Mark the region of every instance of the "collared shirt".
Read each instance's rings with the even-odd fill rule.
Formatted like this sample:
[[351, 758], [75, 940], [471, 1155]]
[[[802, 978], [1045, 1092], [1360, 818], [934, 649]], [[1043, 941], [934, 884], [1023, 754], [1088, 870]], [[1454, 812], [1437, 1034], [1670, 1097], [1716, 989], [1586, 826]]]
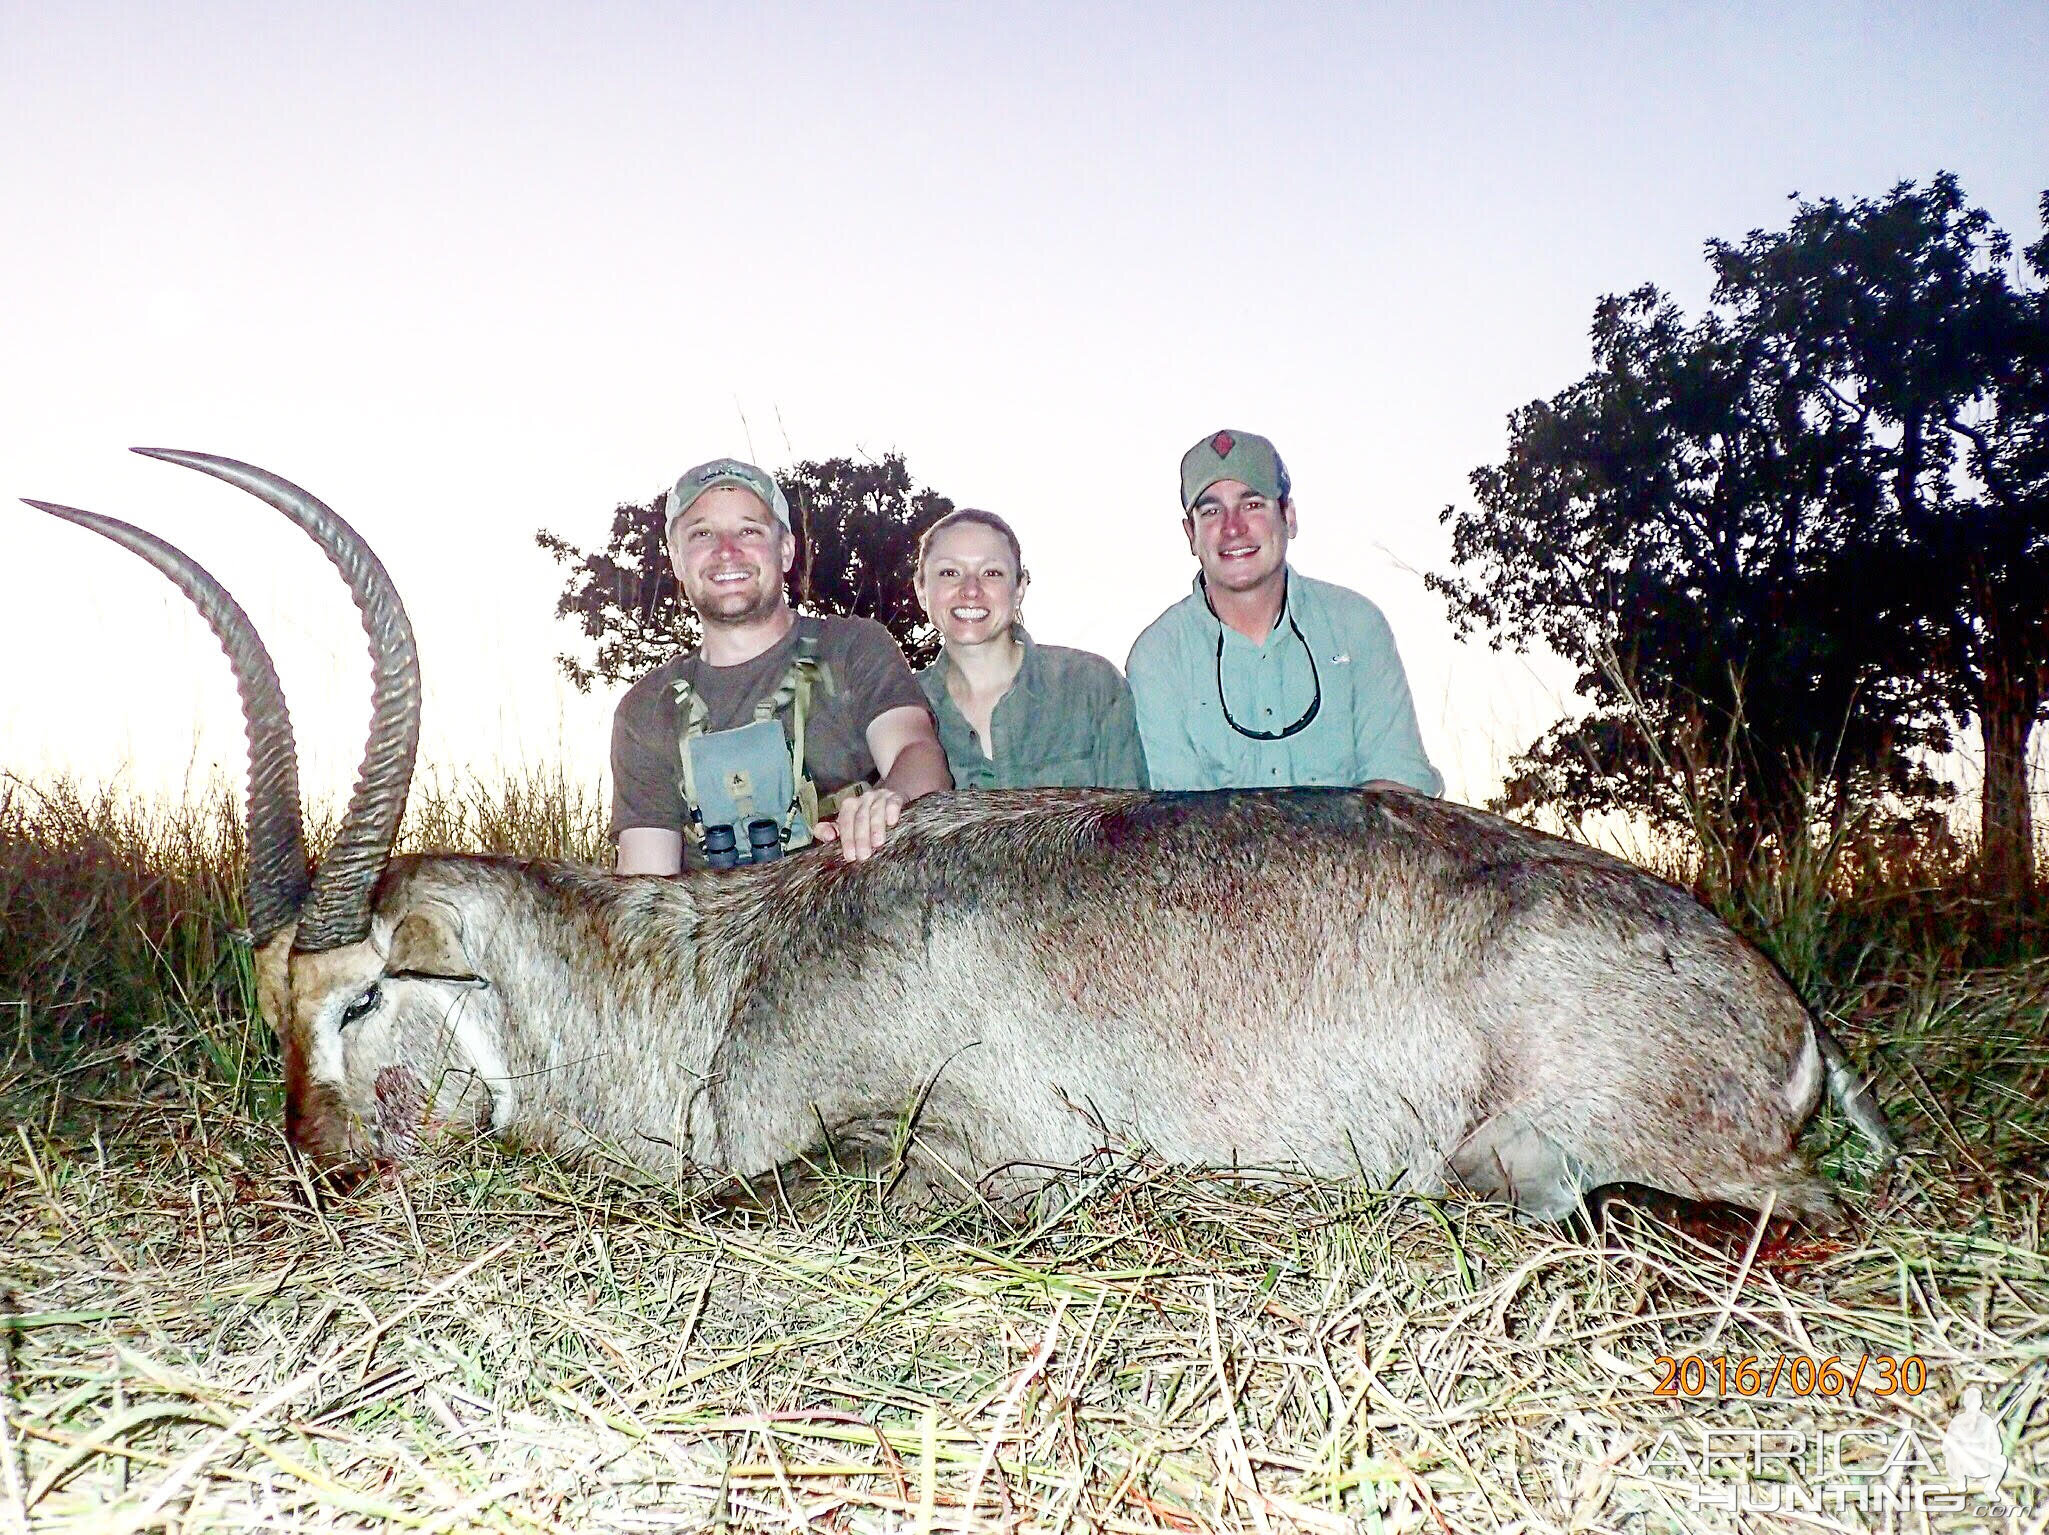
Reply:
[[[1303, 577], [1290, 569], [1282, 614], [1263, 642], [1250, 641], [1215, 617], [1198, 575], [1190, 596], [1171, 607], [1139, 636], [1126, 666], [1154, 788], [1163, 789], [1353, 785], [1384, 777], [1436, 795], [1443, 783], [1422, 747], [1411, 696], [1390, 627], [1375, 604], [1349, 589]], [[1321, 704], [1311, 722], [1284, 740], [1256, 740], [1240, 732], [1279, 733], [1307, 712], [1320, 687]]]
[[916, 676], [931, 705], [956, 789], [1039, 787], [1146, 787], [1147, 770], [1129, 688], [1110, 661], [1088, 652], [1035, 643], [1018, 627], [1025, 655], [1013, 684], [994, 706], [990, 729], [993, 756], [985, 754], [976, 733], [948, 692], [945, 653]]

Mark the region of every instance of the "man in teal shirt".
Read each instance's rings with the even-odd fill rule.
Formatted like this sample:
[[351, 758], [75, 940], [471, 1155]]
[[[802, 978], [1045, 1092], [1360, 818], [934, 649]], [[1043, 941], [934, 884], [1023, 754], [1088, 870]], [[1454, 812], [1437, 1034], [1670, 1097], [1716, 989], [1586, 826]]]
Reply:
[[1269, 440], [1229, 429], [1202, 439], [1180, 464], [1184, 530], [1200, 568], [1190, 596], [1172, 606], [1137, 638], [1126, 665], [1153, 788], [1172, 789], [1397, 783], [1435, 795], [1443, 781], [1423, 750], [1408, 684], [1389, 626], [1377, 607], [1355, 591], [1294, 574], [1285, 556], [1297, 522], [1287, 470]]

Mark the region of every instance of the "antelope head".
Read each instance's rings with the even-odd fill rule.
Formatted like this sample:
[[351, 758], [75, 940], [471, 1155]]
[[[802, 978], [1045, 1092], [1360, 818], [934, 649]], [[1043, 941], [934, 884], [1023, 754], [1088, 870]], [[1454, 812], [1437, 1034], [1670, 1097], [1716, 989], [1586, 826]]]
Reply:
[[40, 501], [27, 503], [120, 543], [167, 575], [199, 609], [222, 643], [235, 669], [249, 747], [247, 912], [261, 1012], [279, 1040], [284, 1071], [288, 1138], [322, 1168], [405, 1158], [436, 1128], [479, 1126], [505, 1076], [495, 1043], [495, 1006], [466, 954], [459, 911], [445, 901], [414, 896], [405, 878], [384, 879], [406, 800], [419, 734], [420, 672], [410, 622], [382, 563], [350, 525], [307, 492], [263, 470], [229, 459], [177, 450], [135, 449], [144, 455], [202, 471], [257, 496], [309, 533], [344, 577], [369, 636], [374, 684], [369, 740], [342, 826], [316, 871], [309, 869], [302, 824], [294, 734], [274, 665], [246, 614], [206, 571], [179, 550], [137, 527], [87, 511]]

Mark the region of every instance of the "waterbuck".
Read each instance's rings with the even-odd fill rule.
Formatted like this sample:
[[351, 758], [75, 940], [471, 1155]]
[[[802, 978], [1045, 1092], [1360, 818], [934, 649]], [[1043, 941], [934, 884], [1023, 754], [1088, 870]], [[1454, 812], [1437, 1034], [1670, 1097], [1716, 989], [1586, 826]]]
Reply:
[[1545, 1218], [1567, 1215], [1591, 1188], [1620, 1181], [1832, 1222], [1836, 1204], [1793, 1143], [1828, 1080], [1864, 1134], [1885, 1149], [1885, 1122], [1830, 1040], [1763, 956], [1683, 891], [1620, 860], [1465, 807], [1394, 789], [1181, 793], [1046, 790], [934, 796], [912, 807], [888, 846], [862, 864], [825, 849], [738, 873], [622, 878], [567, 864], [472, 856], [391, 857], [418, 743], [419, 674], [410, 625], [386, 571], [355, 531], [312, 495], [254, 466], [193, 452], [137, 450], [214, 475], [259, 497], [310, 533], [345, 577], [371, 639], [375, 688], [370, 742], [339, 836], [310, 879], [301, 829], [293, 735], [275, 672], [248, 618], [196, 563], [146, 532], [89, 512], [31, 502], [118, 541], [167, 573], [208, 618], [236, 667], [250, 744], [248, 914], [263, 1011], [282, 1044], [290, 1141], [324, 1165], [407, 1159], [437, 1133], [478, 1130], [572, 1155], [603, 1150], [664, 1176], [752, 1177], [817, 1154], [1007, 1194], [1111, 1147], [1143, 1145], [1168, 1161], [1302, 1169], [1434, 1194], [1459, 1187]]

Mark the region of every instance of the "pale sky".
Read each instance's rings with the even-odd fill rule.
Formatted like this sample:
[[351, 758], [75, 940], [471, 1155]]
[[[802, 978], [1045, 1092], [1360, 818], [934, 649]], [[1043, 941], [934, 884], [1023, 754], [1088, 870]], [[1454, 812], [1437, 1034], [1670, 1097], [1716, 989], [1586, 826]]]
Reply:
[[[227, 486], [125, 453], [131, 443], [202, 449], [258, 462], [319, 494], [366, 534], [393, 572], [418, 628], [428, 695], [424, 764], [558, 763], [591, 782], [604, 771], [611, 698], [574, 695], [551, 661], [577, 638], [550, 616], [562, 577], [531, 542], [537, 527], [599, 543], [616, 501], [648, 499], [691, 463], [728, 452], [764, 462], [900, 449], [921, 482], [1014, 521], [1035, 576], [1026, 614], [1036, 636], [1122, 658], [1136, 632], [1185, 591], [1194, 569], [1179, 532], [1174, 469], [1187, 444], [1223, 425], [1271, 435], [1292, 469], [1302, 519], [1296, 567], [1367, 592], [1395, 624], [1428, 745], [1457, 797], [1484, 799], [1509, 756], [1562, 713], [1560, 665], [1458, 646], [1420, 574], [1447, 564], [1439, 512], [1504, 445], [1507, 412], [1582, 375], [1596, 297], [1653, 280], [1695, 307], [1706, 289], [1703, 242], [1785, 222], [1791, 194], [1866, 197], [1945, 169], [2024, 242], [2049, 170], [2049, 5], [917, 6], [0, 4], [0, 491], [78, 504], [145, 525], [201, 558], [252, 611], [286, 678], [311, 793], [338, 796], [353, 771], [368, 697], [361, 634], [338, 579], [284, 520]], [[89, 534], [26, 509], [0, 510], [0, 769], [168, 789], [243, 770], [232, 682], [211, 637], [159, 575]]]

